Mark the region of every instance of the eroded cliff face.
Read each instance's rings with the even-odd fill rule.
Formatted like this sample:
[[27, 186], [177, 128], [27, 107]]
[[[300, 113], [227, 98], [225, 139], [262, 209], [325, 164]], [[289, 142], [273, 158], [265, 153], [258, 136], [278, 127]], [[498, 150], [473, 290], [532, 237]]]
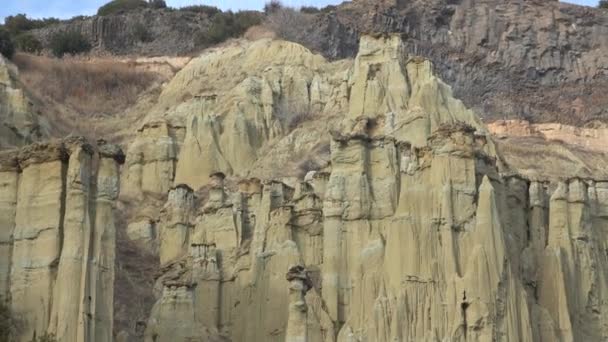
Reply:
[[82, 139], [72, 138], [67, 140], [36, 144], [0, 154], [1, 214], [0, 226], [2, 233], [0, 267], [0, 295], [8, 301], [18, 324], [15, 341], [29, 341], [46, 333], [54, 334], [60, 341], [112, 341], [115, 243], [114, 204], [119, 192], [119, 166], [124, 160], [124, 155], [118, 147], [100, 141], [95, 148]]
[[[118, 166], [123, 156], [117, 148], [101, 143], [94, 147], [78, 139], [35, 145], [0, 155], [0, 233], [0, 288], [24, 323], [18, 341], [26, 341], [44, 332], [55, 333], [60, 341], [265, 341], [313, 342], [432, 341], [601, 341], [608, 339], [607, 284], [608, 179], [606, 154], [571, 144], [532, 137], [494, 138], [475, 114], [455, 98], [450, 87], [435, 75], [435, 67], [427, 59], [411, 56], [402, 35], [362, 36], [356, 59], [330, 62], [297, 44], [274, 40], [238, 41], [208, 51], [192, 61], [167, 84], [128, 148], [116, 218], [112, 215], [119, 188]], [[159, 270], [136, 266], [152, 257]]]
[[608, 64], [606, 57], [608, 23], [606, 12], [595, 8], [570, 4], [561, 1], [493, 0], [424, 0], [400, 1], [353, 0], [338, 6], [332, 11], [318, 14], [316, 20], [307, 30], [307, 46], [329, 58], [354, 57], [358, 52], [358, 39], [364, 34], [399, 32], [405, 34], [407, 52], [432, 60], [436, 66], [438, 75], [455, 88], [457, 96], [484, 118], [496, 119], [524, 117], [536, 122], [557, 122], [578, 125], [597, 119], [606, 119], [604, 95], [606, 87], [605, 77]]
[[[215, 118], [217, 127], [209, 123], [211, 133], [189, 139], [200, 126], [197, 112], [181, 116], [176, 109], [154, 118], [189, 120], [183, 140], [173, 139], [175, 162], [162, 164], [185, 175], [168, 180], [154, 171], [168, 190], [167, 200], [154, 221], [161, 269], [155, 285], [156, 300], [143, 335], [146, 341], [461, 341], [601, 341], [608, 338], [606, 298], [606, 257], [603, 233], [607, 222], [608, 188], [600, 168], [577, 167], [596, 159], [596, 166], [606, 161], [604, 154], [542, 145], [560, 159], [549, 174], [530, 169], [536, 159], [521, 146], [495, 142], [479, 119], [452, 95], [451, 88], [434, 76], [432, 63], [408, 56], [400, 36], [364, 36], [354, 63], [328, 63], [320, 59], [317, 66], [330, 81], [322, 84], [323, 94], [333, 94], [319, 106], [322, 114], [341, 109], [342, 114], [327, 120], [323, 128], [304, 125], [291, 132], [286, 131], [273, 101], [294, 81], [281, 81], [275, 91], [258, 92], [257, 104], [267, 95], [267, 116], [243, 117], [250, 134], [258, 134], [260, 127], [276, 127], [276, 134], [262, 134], [259, 146], [246, 139], [224, 144], [221, 137], [236, 137], [245, 132], [236, 125], [226, 125], [252, 97], [225, 97], [224, 91], [212, 96], [196, 86], [200, 71], [212, 64], [220, 73], [233, 55], [241, 65], [257, 44], [287, 52], [297, 48], [289, 43], [261, 41], [251, 45], [231, 47], [200, 58], [208, 63], [193, 64], [175, 79], [204, 95], [198, 100], [204, 114], [207, 108], [231, 108]], [[280, 156], [281, 142], [313, 135], [312, 130], [329, 140], [329, 162], [298, 181], [246, 177], [249, 169], [267, 160], [256, 151]], [[241, 77], [249, 85], [248, 78], [278, 70], [285, 72], [293, 59], [285, 58]], [[284, 97], [301, 105], [310, 105], [311, 93], [295, 92]], [[249, 157], [247, 165], [236, 166], [229, 157], [220, 163], [219, 155]], [[164, 129], [148, 146], [161, 146], [172, 129]], [[205, 59], [216, 54], [228, 54], [213, 64]], [[188, 161], [196, 140], [197, 162]], [[316, 144], [306, 143], [300, 148], [314, 150]], [[302, 81], [302, 90], [315, 75]], [[273, 167], [286, 166], [282, 158]], [[235, 91], [226, 81], [227, 93]], [[203, 180], [201, 171], [212, 175]]]
[[17, 69], [8, 61], [2, 56], [0, 56], [0, 149], [6, 149], [10, 147], [21, 146], [49, 136], [48, 129], [48, 125], [43, 118], [36, 114], [30, 101], [16, 82], [17, 76]]

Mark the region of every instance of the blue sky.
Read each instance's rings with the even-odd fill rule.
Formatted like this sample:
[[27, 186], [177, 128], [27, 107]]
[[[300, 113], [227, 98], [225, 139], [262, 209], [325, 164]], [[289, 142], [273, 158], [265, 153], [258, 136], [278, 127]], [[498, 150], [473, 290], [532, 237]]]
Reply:
[[[19, 13], [25, 13], [30, 17], [36, 18], [49, 17], [69, 18], [78, 15], [91, 15], [95, 13], [98, 7], [110, 0], [0, 0], [0, 22], [6, 16]], [[225, 9], [261, 9], [267, 0], [167, 0], [168, 5], [174, 7], [196, 4], [202, 4], [213, 5]], [[296, 7], [307, 5], [323, 6], [329, 4], [334, 4], [341, 3], [343, 0], [281, 0], [284, 4]], [[596, 5], [599, 0], [567, 0], [569, 2], [592, 6]]]

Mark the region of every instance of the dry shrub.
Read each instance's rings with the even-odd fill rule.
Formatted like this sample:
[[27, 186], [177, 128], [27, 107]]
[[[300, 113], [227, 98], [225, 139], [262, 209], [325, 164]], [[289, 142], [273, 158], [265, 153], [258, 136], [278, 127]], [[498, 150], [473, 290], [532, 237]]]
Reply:
[[274, 39], [276, 38], [276, 34], [272, 31], [265, 27], [261, 25], [257, 25], [248, 29], [244, 35], [244, 38], [251, 41], [254, 41], [262, 39]]
[[269, 29], [276, 33], [277, 36], [285, 40], [302, 44], [305, 46], [309, 46], [310, 40], [312, 39], [310, 31], [315, 19], [315, 14], [304, 13], [295, 9], [287, 7], [282, 7], [269, 13], [266, 19], [265, 24]]
[[117, 62], [110, 60], [88, 62], [74, 59], [55, 59], [46, 57], [23, 54], [18, 54], [13, 58], [20, 71], [21, 79], [30, 91], [33, 91], [36, 95], [49, 98], [54, 101], [70, 107], [80, 113], [90, 115], [112, 115], [122, 111], [136, 102], [140, 94], [146, 90], [157, 80], [158, 76], [154, 73], [137, 70], [136, 65], [132, 63]]

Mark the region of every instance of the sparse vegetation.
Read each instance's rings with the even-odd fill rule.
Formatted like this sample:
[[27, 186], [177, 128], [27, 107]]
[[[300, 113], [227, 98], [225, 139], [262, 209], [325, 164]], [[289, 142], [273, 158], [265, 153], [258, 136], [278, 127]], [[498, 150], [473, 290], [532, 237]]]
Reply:
[[90, 51], [92, 47], [86, 38], [80, 32], [74, 31], [65, 31], [56, 33], [51, 37], [50, 42], [50, 49], [54, 56], [60, 58], [67, 54], [74, 55], [85, 53]]
[[601, 8], [608, 9], [608, 0], [600, 0], [598, 4], [598, 7]]
[[201, 31], [196, 38], [196, 44], [202, 47], [206, 47], [223, 42], [230, 38], [237, 37], [245, 33], [252, 26], [258, 25], [262, 22], [262, 18], [258, 13], [249, 11], [243, 11], [235, 13], [229, 11], [215, 14], [212, 18], [212, 24], [208, 31]]
[[14, 44], [9, 33], [6, 29], [0, 28], [0, 54], [9, 59], [13, 57], [15, 50]]
[[150, 88], [157, 78], [157, 74], [138, 70], [136, 65], [117, 61], [107, 60], [88, 62], [80, 61], [69, 58], [58, 59], [22, 54], [16, 54], [13, 62], [19, 67], [21, 79], [30, 91], [34, 92], [39, 98], [46, 98], [69, 107], [75, 111], [84, 115], [93, 115], [98, 114], [109, 115], [117, 113], [134, 104], [141, 93]]
[[307, 42], [311, 39], [309, 31], [313, 24], [314, 14], [305, 13], [289, 7], [282, 7], [273, 11], [267, 16], [265, 24], [268, 28], [275, 32], [277, 36], [286, 40], [296, 42], [304, 45], [305, 46], [310, 46]]
[[165, 0], [149, 0], [150, 7], [157, 9], [167, 8], [167, 4], [166, 4]]
[[32, 34], [28, 32], [23, 32], [15, 37], [15, 44], [18, 50], [24, 52], [34, 54], [40, 54], [43, 48], [42, 43]]
[[222, 12], [221, 11], [220, 9], [216, 7], [204, 5], [195, 5], [193, 6], [188, 6], [182, 7], [178, 10], [188, 12], [202, 13], [206, 14], [210, 17]]
[[300, 12], [310, 14], [315, 14], [320, 12], [321, 11], [319, 8], [312, 6], [303, 6], [300, 8]]
[[101, 16], [105, 16], [124, 13], [133, 10], [147, 8], [150, 4], [144, 0], [113, 0], [100, 7], [98, 10], [97, 15]]
[[21, 33], [35, 29], [43, 28], [60, 22], [60, 20], [56, 18], [32, 19], [28, 18], [26, 14], [18, 14], [13, 16], [9, 16], [5, 18], [5, 23], [4, 25], [11, 35], [15, 36]]
[[279, 0], [270, 0], [272, 1], [266, 3], [264, 7], [264, 11], [267, 15], [268, 14], [274, 13], [285, 7], [283, 5]]
[[141, 42], [150, 42], [154, 40], [153, 36], [146, 25], [142, 23], [136, 23], [133, 28], [133, 33], [137, 40]]

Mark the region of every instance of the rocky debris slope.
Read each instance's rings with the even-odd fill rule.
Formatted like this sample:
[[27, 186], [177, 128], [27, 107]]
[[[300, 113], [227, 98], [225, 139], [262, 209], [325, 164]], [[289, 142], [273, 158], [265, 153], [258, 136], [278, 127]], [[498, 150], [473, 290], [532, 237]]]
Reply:
[[[556, 153], [547, 157], [549, 173], [533, 163], [542, 163], [530, 145], [495, 142], [480, 120], [452, 95], [451, 88], [434, 75], [434, 67], [430, 61], [408, 55], [406, 45], [399, 35], [362, 36], [356, 60], [330, 63], [291, 43], [275, 41], [241, 42], [205, 54], [185, 68], [165, 90], [128, 153], [124, 181], [125, 197], [141, 206], [136, 220], [129, 221], [131, 236], [156, 249], [161, 268], [153, 290], [157, 299], [142, 335], [145, 341], [475, 341], [602, 341], [608, 338], [605, 237], [608, 188], [602, 165], [608, 162], [605, 153], [582, 151], [559, 144], [536, 146]], [[317, 143], [306, 136], [329, 140], [329, 161], [297, 181], [289, 177], [274, 181], [255, 171], [285, 168], [290, 154], [300, 156], [296, 151], [316, 151]], [[316, 105], [319, 116], [291, 131], [282, 115], [285, 102], [291, 114]], [[162, 208], [148, 199], [161, 198], [167, 192]], [[139, 337], [135, 334], [123, 333], [125, 341]]]
[[0, 56], [0, 149], [5, 149], [10, 147], [19, 146], [30, 143], [49, 136], [49, 127], [44, 118], [36, 114], [30, 101], [26, 96], [22, 88], [17, 84], [18, 74], [17, 69], [8, 61], [2, 56]]
[[112, 341], [115, 243], [114, 204], [119, 192], [119, 166], [124, 160], [124, 155], [118, 147], [100, 141], [95, 148], [82, 139], [72, 138], [67, 140], [40, 143], [0, 153], [0, 229], [1, 233], [0, 254], [0, 296], [9, 299], [11, 310], [20, 323], [14, 341], [29, 341], [46, 333], [54, 334], [60, 341], [73, 342], [98, 341]]
[[423, 56], [434, 62], [439, 76], [454, 87], [455, 94], [480, 115], [494, 119], [525, 117], [533, 121], [554, 122], [579, 125], [592, 120], [607, 119], [605, 90], [607, 86], [605, 79], [608, 62], [607, 56], [608, 42], [608, 17], [606, 11], [554, 1], [502, 0], [421, 0], [407, 1], [395, 0], [383, 1], [355, 0], [341, 5], [329, 13], [320, 13], [312, 26], [307, 31], [306, 45], [330, 58], [352, 57], [357, 54], [359, 36], [363, 34], [402, 32], [407, 40], [406, 48], [410, 53]]

